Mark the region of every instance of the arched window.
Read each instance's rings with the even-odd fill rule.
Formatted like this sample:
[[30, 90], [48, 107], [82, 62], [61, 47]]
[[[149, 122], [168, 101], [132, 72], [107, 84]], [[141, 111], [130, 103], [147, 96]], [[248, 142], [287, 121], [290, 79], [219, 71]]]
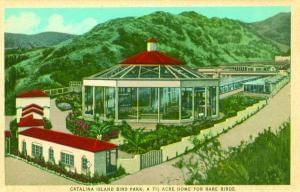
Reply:
[[82, 166], [81, 165], [82, 169], [83, 170], [87, 170], [88, 168], [88, 161], [86, 157], [84, 155], [82, 158], [82, 162], [81, 160], [82, 164], [81, 162]]
[[49, 157], [48, 161], [51, 162], [55, 162], [54, 155], [54, 151], [52, 147], [50, 147], [48, 153]]
[[22, 142], [22, 154], [25, 155], [27, 154], [26, 143], [24, 139]]

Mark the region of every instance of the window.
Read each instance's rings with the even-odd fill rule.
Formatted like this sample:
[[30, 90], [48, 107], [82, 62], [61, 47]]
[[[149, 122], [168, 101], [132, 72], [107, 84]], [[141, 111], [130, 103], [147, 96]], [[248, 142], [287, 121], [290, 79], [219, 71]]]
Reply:
[[42, 157], [42, 146], [36, 145], [37, 144], [32, 144], [32, 156], [38, 158]]
[[26, 142], [24, 140], [22, 143], [22, 154], [27, 154], [26, 146]]
[[52, 148], [49, 148], [49, 161], [54, 162], [54, 152]]
[[82, 157], [82, 169], [85, 170], [88, 168], [88, 161], [86, 157]]
[[61, 153], [61, 162], [64, 166], [65, 165], [73, 167], [74, 165], [74, 155], [69, 154], [62, 152]]

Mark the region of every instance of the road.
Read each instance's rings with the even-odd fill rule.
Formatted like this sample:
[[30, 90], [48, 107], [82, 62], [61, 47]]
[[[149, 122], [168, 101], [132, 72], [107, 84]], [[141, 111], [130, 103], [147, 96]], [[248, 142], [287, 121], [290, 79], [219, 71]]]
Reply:
[[74, 185], [78, 183], [76, 183], [66, 179], [60, 176], [58, 176], [42, 170], [36, 167], [30, 165], [20, 160], [15, 159], [10, 157], [6, 157], [5, 160], [5, 184], [8, 185]]
[[50, 115], [52, 126], [53, 127], [52, 130], [68, 133], [72, 133], [66, 128], [66, 118], [68, 114], [71, 111], [61, 111], [57, 108], [55, 103], [55, 99], [51, 99], [51, 106]]
[[[290, 83], [284, 87], [278, 94], [273, 97], [267, 106], [253, 116], [248, 119], [241, 124], [230, 130], [226, 133], [221, 135], [219, 138], [222, 148], [227, 148], [231, 146], [237, 146], [241, 143], [239, 142], [248, 140], [251, 135], [254, 137], [260, 132], [269, 127], [274, 130], [280, 126], [282, 122], [286, 121], [290, 116], [291, 111], [290, 108]], [[145, 169], [131, 175], [124, 177], [119, 180], [113, 182], [112, 184], [143, 184], [147, 185], [160, 184], [165, 184], [180, 185], [184, 184], [184, 176], [181, 171], [173, 166], [174, 163], [180, 159], [178, 158], [159, 165]], [[191, 154], [187, 154], [184, 156], [188, 156]]]

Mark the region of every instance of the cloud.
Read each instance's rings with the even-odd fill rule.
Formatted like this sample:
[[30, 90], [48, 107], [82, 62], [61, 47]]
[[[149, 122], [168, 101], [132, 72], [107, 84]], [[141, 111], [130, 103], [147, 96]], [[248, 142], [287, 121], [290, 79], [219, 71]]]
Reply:
[[13, 15], [9, 17], [5, 20], [5, 32], [18, 33], [31, 33], [37, 28], [40, 23], [40, 19], [39, 16], [34, 13], [30, 12], [23, 12], [18, 15]]
[[66, 24], [63, 16], [58, 14], [54, 14], [49, 17], [47, 26], [45, 27], [44, 31], [51, 31], [67, 33], [74, 34], [80, 34], [84, 33], [88, 31], [97, 24], [97, 20], [93, 18], [89, 17], [77, 23]]

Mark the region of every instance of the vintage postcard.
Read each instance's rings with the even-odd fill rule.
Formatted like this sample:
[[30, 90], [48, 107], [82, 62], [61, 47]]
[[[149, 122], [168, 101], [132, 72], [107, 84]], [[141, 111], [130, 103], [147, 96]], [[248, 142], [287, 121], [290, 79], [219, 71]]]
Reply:
[[42, 6], [36, 2], [25, 4], [4, 4], [2, 12], [3, 55], [2, 76], [2, 135], [3, 151], [2, 190], [7, 191], [128, 191], [163, 191], [168, 192], [183, 191], [298, 191], [295, 183], [298, 154], [294, 144], [296, 124], [294, 120], [298, 104], [291, 99], [297, 97], [295, 72], [297, 71], [295, 56], [297, 48], [295, 35], [297, 28], [295, 9], [299, 6], [294, 1], [274, 4], [211, 4], [203, 3], [147, 4], [148, 3], [118, 3], [68, 4], [64, 2]]

